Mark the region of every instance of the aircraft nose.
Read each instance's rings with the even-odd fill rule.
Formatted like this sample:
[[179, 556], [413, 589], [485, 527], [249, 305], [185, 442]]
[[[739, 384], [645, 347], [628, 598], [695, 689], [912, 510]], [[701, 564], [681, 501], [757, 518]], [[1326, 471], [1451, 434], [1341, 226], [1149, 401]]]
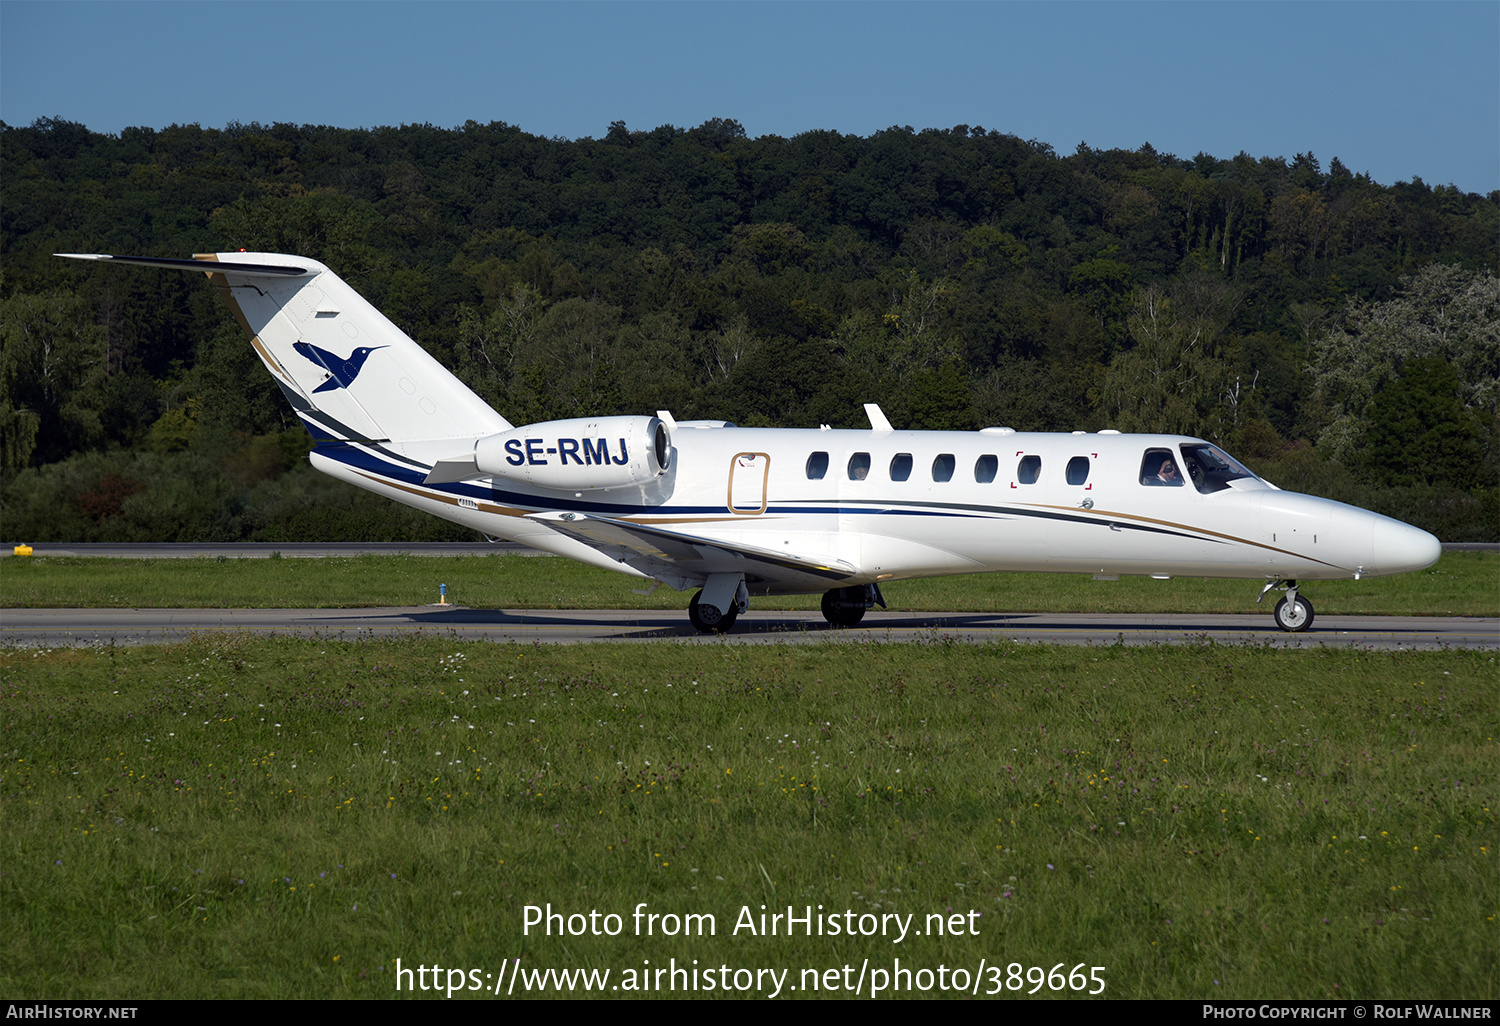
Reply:
[[1382, 574], [1405, 572], [1423, 569], [1433, 565], [1441, 554], [1441, 544], [1437, 538], [1428, 532], [1396, 520], [1380, 517], [1373, 527], [1372, 549], [1373, 569]]

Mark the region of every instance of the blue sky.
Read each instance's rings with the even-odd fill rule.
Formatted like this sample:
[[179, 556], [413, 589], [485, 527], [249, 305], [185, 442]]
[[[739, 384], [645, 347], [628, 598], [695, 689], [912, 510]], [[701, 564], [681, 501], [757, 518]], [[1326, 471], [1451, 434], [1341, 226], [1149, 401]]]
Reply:
[[1045, 141], [1066, 155], [1082, 140], [1096, 148], [1153, 146], [1177, 154], [1286, 156], [1310, 150], [1327, 166], [1332, 156], [1386, 184], [1414, 177], [1481, 193], [1500, 188], [1500, 2], [1008, 3], [496, 3], [76, 2], [0, 0], [0, 118], [13, 126], [54, 115], [110, 133], [135, 125], [297, 122], [353, 127], [423, 122], [444, 126], [501, 120], [546, 137], [602, 136], [616, 119], [637, 130], [733, 117], [753, 136], [827, 129], [863, 136], [893, 125], [946, 128], [965, 123]]

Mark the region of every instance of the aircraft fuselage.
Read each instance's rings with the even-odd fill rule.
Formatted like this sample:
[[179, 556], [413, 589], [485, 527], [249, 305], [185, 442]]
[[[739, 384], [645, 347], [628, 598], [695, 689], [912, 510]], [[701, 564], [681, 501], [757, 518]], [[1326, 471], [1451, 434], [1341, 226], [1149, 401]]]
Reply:
[[[426, 487], [421, 476], [363, 446], [320, 447], [313, 457], [320, 468], [365, 487], [383, 484], [393, 497], [489, 534], [623, 571], [640, 573], [529, 518], [533, 514], [561, 511], [666, 527], [703, 539], [820, 556], [852, 568], [837, 584], [856, 585], [936, 575], [1002, 571], [1319, 580], [1399, 573], [1428, 566], [1438, 557], [1436, 539], [1415, 527], [1342, 503], [1277, 489], [1247, 472], [1204, 491], [1187, 476], [1177, 485], [1145, 484], [1142, 477], [1161, 453], [1180, 464], [1209, 443], [1184, 436], [1120, 434], [761, 429], [681, 426], [673, 434], [669, 470], [640, 486], [595, 493], [533, 488], [498, 478]], [[766, 594], [825, 590], [828, 580], [762, 582], [747, 574], [750, 592]], [[530, 451], [555, 462], [557, 442], [539, 436]]]

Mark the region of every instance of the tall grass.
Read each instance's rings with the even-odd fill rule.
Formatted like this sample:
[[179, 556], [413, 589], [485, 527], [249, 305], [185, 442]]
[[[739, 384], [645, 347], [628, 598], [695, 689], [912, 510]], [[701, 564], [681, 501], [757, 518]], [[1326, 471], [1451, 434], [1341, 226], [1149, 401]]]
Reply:
[[[1109, 997], [1496, 997], [1495, 656], [1483, 653], [1292, 652], [1207, 645], [1145, 649], [922, 645], [529, 647], [426, 641], [317, 642], [208, 635], [172, 647], [0, 652], [4, 769], [0, 771], [0, 991], [24, 997], [392, 997], [400, 964], [499, 972], [501, 964], [626, 971], [667, 965], [789, 970], [904, 966], [910, 969], [1103, 965]], [[839, 912], [974, 916], [978, 936], [767, 937], [732, 931], [742, 910]], [[524, 934], [525, 905], [620, 914], [619, 937]], [[649, 912], [716, 915], [714, 936], [636, 936], [630, 914], [642, 903]]]

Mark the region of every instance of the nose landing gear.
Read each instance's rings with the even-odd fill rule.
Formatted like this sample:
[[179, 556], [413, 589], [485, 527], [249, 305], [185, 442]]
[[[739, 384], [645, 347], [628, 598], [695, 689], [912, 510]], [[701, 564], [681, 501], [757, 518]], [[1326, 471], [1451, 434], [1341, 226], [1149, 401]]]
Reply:
[[1273, 611], [1273, 617], [1280, 628], [1289, 632], [1299, 632], [1307, 630], [1314, 621], [1314, 611], [1310, 602], [1305, 598], [1298, 596], [1290, 596], [1280, 599]]
[[1266, 594], [1278, 588], [1285, 590], [1287, 594], [1278, 601], [1273, 611], [1273, 619], [1282, 630], [1293, 633], [1306, 631], [1314, 622], [1314, 610], [1310, 601], [1298, 594], [1298, 585], [1296, 580], [1282, 581], [1278, 579], [1267, 583], [1256, 600], [1258, 604]]

